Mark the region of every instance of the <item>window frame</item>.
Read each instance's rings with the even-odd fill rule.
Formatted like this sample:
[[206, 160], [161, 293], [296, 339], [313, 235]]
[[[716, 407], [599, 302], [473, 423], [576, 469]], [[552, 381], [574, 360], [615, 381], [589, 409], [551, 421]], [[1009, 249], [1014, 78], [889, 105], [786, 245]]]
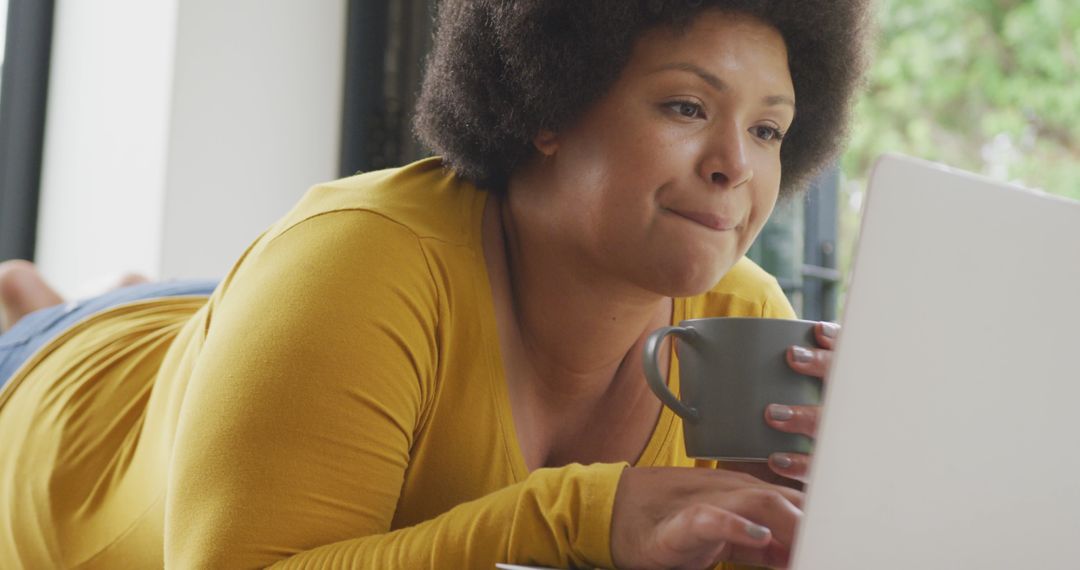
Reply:
[[54, 0], [9, 0], [2, 77], [0, 81], [0, 259], [34, 259], [45, 127], [49, 70], [52, 40], [54, 7]]

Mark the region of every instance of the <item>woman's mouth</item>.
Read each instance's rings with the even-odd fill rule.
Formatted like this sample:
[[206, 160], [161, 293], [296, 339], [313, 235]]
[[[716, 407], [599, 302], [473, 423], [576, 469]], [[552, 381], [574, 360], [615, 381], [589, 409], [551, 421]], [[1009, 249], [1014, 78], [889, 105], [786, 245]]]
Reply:
[[665, 208], [665, 210], [674, 214], [703, 226], [714, 231], [727, 231], [735, 229], [738, 225], [733, 218], [725, 217], [710, 213], [685, 210], [678, 210]]

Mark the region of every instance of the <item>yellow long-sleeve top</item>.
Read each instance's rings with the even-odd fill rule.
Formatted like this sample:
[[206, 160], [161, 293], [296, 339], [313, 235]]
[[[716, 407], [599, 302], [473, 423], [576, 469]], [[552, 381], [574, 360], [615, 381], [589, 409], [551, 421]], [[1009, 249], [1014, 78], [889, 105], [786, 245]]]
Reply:
[[[274, 565], [289, 568], [492, 568], [497, 561], [611, 567], [609, 534], [615, 490], [624, 464], [571, 465], [528, 472], [517, 441], [503, 373], [480, 232], [486, 194], [445, 171], [437, 158], [403, 168], [366, 174], [316, 187], [252, 245], [209, 299], [189, 297], [141, 301], [100, 313], [71, 328], [32, 357], [0, 391], [0, 568], [244, 568]], [[775, 280], [748, 260], [741, 260], [711, 292], [674, 302], [673, 322], [707, 315], [794, 317]], [[665, 408], [637, 465], [696, 465], [684, 452], [680, 421]], [[668, 382], [678, 390], [677, 361]]]

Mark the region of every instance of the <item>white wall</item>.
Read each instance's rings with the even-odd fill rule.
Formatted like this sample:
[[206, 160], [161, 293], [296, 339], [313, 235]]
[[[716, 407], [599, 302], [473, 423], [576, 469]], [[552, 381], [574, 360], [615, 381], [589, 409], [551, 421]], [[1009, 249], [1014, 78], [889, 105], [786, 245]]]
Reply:
[[175, 65], [161, 269], [162, 277], [221, 277], [254, 237], [291, 207], [309, 186], [335, 177], [339, 158], [346, 19], [344, 0], [181, 0]]
[[46, 135], [37, 262], [66, 295], [79, 295], [119, 272], [134, 270], [160, 277], [221, 277], [250, 241], [298, 200], [309, 185], [336, 177], [344, 61], [346, 0], [58, 0]]
[[0, 0], [0, 66], [4, 60], [4, 54], [6, 42], [6, 31], [7, 27], [6, 23], [8, 10], [8, 0]]
[[174, 0], [57, 0], [55, 7], [53, 42], [45, 134], [36, 257], [47, 277], [67, 293], [75, 291], [79, 283], [127, 269], [156, 274], [160, 264], [161, 222], [176, 16]]

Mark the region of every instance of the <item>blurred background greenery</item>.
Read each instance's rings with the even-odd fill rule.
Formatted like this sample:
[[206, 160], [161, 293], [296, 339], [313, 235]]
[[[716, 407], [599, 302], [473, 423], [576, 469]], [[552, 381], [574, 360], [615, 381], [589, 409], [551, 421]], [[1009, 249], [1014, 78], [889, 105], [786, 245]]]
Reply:
[[839, 250], [841, 273], [847, 275], [867, 176], [875, 158], [883, 152], [898, 152], [928, 159], [1054, 194], [1080, 199], [1080, 0], [879, 0], [879, 41], [866, 92], [857, 108], [850, 142], [841, 163]]

